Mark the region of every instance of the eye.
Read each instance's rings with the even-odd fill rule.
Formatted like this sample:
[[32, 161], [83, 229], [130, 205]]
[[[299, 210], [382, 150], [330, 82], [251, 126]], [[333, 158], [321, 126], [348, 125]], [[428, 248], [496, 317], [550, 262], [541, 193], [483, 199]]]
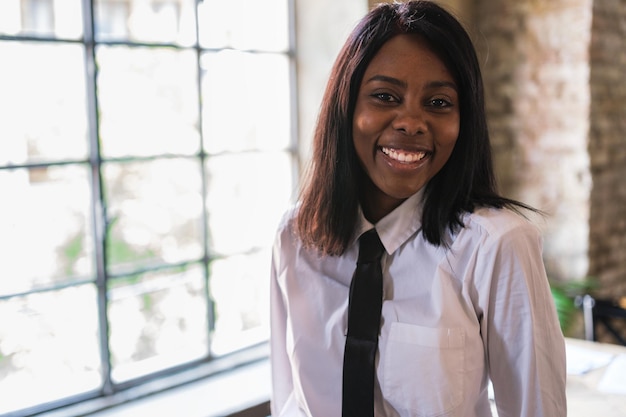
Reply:
[[389, 103], [397, 102], [399, 101], [396, 97], [389, 93], [382, 92], [380, 93], [375, 93], [371, 95], [373, 97], [378, 100], [382, 102]]
[[429, 101], [428, 104], [433, 107], [438, 108], [442, 108], [451, 107], [452, 103], [442, 98], [436, 98]]

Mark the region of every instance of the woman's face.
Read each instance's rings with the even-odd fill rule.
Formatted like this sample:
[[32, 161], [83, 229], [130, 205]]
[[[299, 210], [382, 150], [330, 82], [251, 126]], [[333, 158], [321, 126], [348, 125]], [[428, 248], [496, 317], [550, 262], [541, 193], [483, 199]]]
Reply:
[[385, 43], [367, 67], [358, 92], [353, 120], [353, 139], [356, 152], [362, 166], [370, 179], [361, 198], [364, 212], [369, 221], [377, 221], [427, 184], [441, 169], [450, 157], [459, 134], [460, 116], [458, 92], [454, 79], [444, 64], [419, 36], [399, 35]]

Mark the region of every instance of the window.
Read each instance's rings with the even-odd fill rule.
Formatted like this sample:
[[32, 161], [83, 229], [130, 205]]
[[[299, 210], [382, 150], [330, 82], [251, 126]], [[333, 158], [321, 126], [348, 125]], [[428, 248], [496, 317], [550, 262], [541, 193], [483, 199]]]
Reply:
[[268, 339], [267, 294], [270, 251], [276, 225], [293, 196], [296, 171], [292, 44], [289, 27], [291, 8], [290, 0], [246, 0], [235, 2], [204, 0], [4, 0], [0, 1], [0, 187], [3, 193], [0, 213], [0, 414], [21, 410], [26, 414], [113, 393], [157, 375], [220, 358]]

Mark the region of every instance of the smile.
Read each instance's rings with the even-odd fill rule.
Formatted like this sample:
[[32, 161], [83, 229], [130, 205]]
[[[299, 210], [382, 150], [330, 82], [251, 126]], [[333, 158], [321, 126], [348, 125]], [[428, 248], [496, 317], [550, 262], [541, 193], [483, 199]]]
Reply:
[[412, 163], [420, 161], [427, 156], [427, 152], [411, 152], [399, 150], [394, 149], [386, 147], [381, 147], [381, 151], [390, 158], [399, 162], [408, 163]]

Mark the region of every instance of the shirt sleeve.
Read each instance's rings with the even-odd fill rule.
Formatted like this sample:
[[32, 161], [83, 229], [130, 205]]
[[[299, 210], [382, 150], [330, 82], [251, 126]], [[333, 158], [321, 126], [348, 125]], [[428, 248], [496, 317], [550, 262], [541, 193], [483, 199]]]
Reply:
[[478, 273], [491, 278], [488, 282], [487, 299], [488, 306], [481, 328], [487, 352], [487, 359], [499, 417], [566, 417], [565, 384], [566, 380], [565, 345], [542, 259], [542, 244], [539, 231], [528, 223], [506, 232], [487, 246], [483, 264]]
[[287, 408], [293, 393], [293, 385], [291, 373], [291, 369], [287, 352], [287, 309], [284, 296], [278, 281], [279, 277], [281, 255], [280, 232], [273, 247], [271, 268], [270, 301], [270, 355], [272, 382], [271, 409], [272, 416], [279, 417], [285, 415], [283, 411]]

